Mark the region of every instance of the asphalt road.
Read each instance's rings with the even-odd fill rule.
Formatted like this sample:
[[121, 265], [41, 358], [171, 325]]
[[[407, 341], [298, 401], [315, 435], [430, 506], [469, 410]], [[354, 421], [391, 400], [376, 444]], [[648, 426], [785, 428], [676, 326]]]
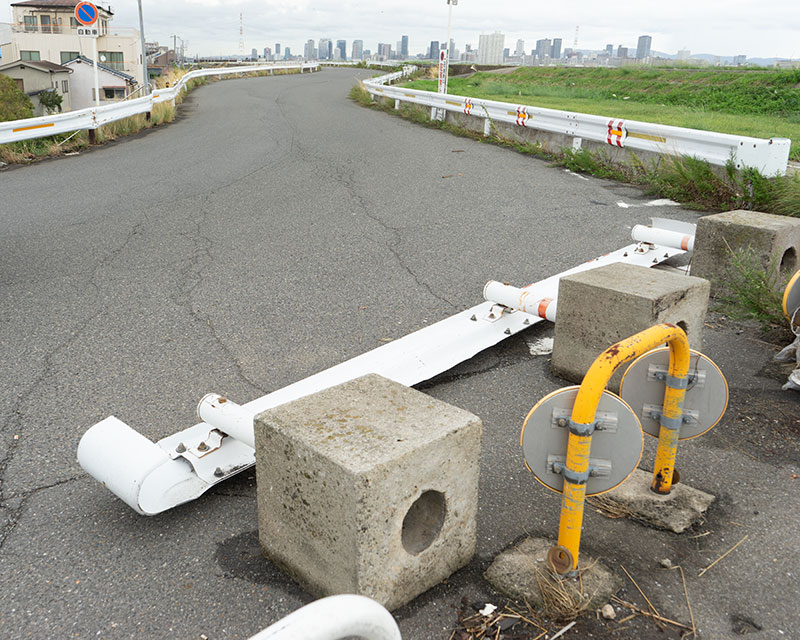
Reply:
[[[645, 207], [648, 198], [633, 188], [573, 175], [517, 153], [420, 127], [347, 101], [353, 70], [326, 70], [317, 74], [224, 81], [194, 90], [174, 124], [82, 154], [0, 172], [0, 377], [4, 382], [0, 402], [0, 636], [11, 638], [245, 638], [313, 599], [258, 555], [254, 473], [244, 473], [189, 504], [152, 518], [139, 516], [81, 471], [74, 456], [86, 428], [112, 413], [155, 441], [193, 423], [198, 398], [213, 390], [243, 403], [480, 302], [483, 285], [489, 278], [523, 285], [627, 244], [631, 226], [658, 214], [694, 222], [699, 214], [674, 207]], [[615, 569], [624, 564], [663, 615], [689, 623], [679, 572], [659, 569], [664, 556], [684, 567], [695, 620], [703, 638], [728, 638], [744, 629], [754, 638], [796, 637], [798, 479], [796, 398], [780, 393], [780, 376], [761, 371], [774, 349], [748, 330], [721, 323], [708, 327], [706, 350], [730, 376], [733, 409], [714, 433], [681, 446], [678, 463], [684, 481], [719, 496], [705, 523], [681, 537], [588, 512], [582, 548]], [[530, 356], [527, 343], [552, 331], [541, 324], [422, 386], [425, 392], [478, 414], [484, 421], [478, 552], [470, 566], [395, 613], [407, 640], [448, 639], [461, 599], [501, 602], [480, 576], [494, 555], [524, 534], [556, 535], [559, 502], [524, 470], [518, 440], [523, 417], [541, 396], [565, 384], [551, 376], [547, 356]], [[590, 616], [566, 637], [679, 637], [642, 619], [609, 627]], [[747, 534], [747, 541], [700, 579], [696, 574]], [[645, 605], [629, 582], [623, 596]]]

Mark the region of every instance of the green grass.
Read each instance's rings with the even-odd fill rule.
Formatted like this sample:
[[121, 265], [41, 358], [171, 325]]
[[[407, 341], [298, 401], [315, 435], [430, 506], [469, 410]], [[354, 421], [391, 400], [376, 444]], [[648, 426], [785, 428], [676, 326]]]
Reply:
[[[604, 116], [761, 138], [784, 137], [792, 139], [790, 158], [800, 161], [800, 71], [729, 72], [709, 71], [628, 69], [570, 69], [524, 68], [505, 75], [478, 73], [468, 78], [451, 78], [448, 91], [454, 94]], [[436, 91], [437, 82], [433, 80], [417, 80], [406, 85], [418, 89]]]

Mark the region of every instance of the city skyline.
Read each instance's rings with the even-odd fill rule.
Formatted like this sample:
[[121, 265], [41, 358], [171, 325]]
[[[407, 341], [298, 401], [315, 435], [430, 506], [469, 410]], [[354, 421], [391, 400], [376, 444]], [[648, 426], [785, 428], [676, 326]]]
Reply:
[[[494, 0], [492, 16], [486, 15], [486, 2], [463, 0], [453, 9], [452, 38], [461, 51], [467, 43], [477, 48], [480, 36], [500, 31], [505, 35], [505, 45], [513, 50], [518, 39], [531, 43], [544, 38], [562, 39], [564, 48], [572, 47], [576, 26], [580, 26], [578, 49], [600, 51], [610, 43], [636, 51], [638, 39], [644, 33], [652, 37], [653, 49], [674, 55], [681, 50], [731, 57], [739, 54], [752, 58], [800, 58], [800, 46], [795, 35], [800, 28], [800, 12], [787, 0], [765, 0], [754, 13], [751, 5], [739, 0], [703, 4], [677, 0], [665, 7], [622, 1], [611, 11], [606, 7], [580, 0], [568, 7], [555, 6], [545, 15], [528, 20], [519, 18], [519, 5], [508, 0]], [[425, 52], [431, 40], [446, 41], [447, 3], [427, 0], [386, 1], [379, 4], [353, 0], [296, 0], [287, 4], [271, 0], [245, 0], [229, 6], [219, 0], [176, 0], [167, 4], [143, 0], [146, 40], [168, 43], [176, 33], [189, 44], [187, 52], [208, 55], [236, 54], [239, 50], [239, 12], [244, 15], [244, 48], [246, 53], [280, 42], [295, 52], [303, 52], [307, 40], [362, 40], [366, 49], [377, 51], [379, 42], [395, 46], [402, 35], [409, 35], [409, 56]], [[130, 0], [122, 4], [111, 3], [116, 27], [138, 27], [138, 4]], [[10, 22], [12, 0], [0, 0], [0, 22]]]

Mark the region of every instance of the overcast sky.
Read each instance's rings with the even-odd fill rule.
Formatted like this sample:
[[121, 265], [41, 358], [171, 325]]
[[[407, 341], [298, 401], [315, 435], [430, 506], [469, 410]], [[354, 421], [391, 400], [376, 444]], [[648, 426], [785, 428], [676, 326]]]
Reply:
[[[546, 1], [524, 0], [461, 0], [453, 10], [452, 36], [461, 51], [467, 42], [477, 47], [479, 34], [500, 31], [506, 35], [506, 46], [514, 50], [517, 39], [524, 39], [527, 51], [535, 47], [536, 39], [562, 37], [564, 47], [571, 47], [579, 24], [579, 48], [599, 50], [607, 44], [635, 47], [639, 34], [652, 35], [652, 49], [673, 54], [684, 47], [695, 53], [710, 53], [725, 56], [800, 58], [800, 0], [650, 0], [603, 2], [592, 0]], [[239, 49], [239, 13], [243, 14], [245, 52], [275, 45], [290, 46], [293, 53], [302, 53], [306, 39], [346, 39], [349, 55], [352, 39], [363, 39], [364, 47], [376, 51], [378, 41], [395, 45], [402, 35], [409, 35], [411, 54], [425, 51], [431, 40], [446, 40], [448, 8], [445, 0], [142, 0], [147, 40], [167, 44], [175, 33], [188, 43], [187, 54], [236, 54]], [[117, 27], [138, 27], [138, 3], [134, 0], [110, 0]], [[10, 0], [0, 0], [0, 21], [11, 21]]]

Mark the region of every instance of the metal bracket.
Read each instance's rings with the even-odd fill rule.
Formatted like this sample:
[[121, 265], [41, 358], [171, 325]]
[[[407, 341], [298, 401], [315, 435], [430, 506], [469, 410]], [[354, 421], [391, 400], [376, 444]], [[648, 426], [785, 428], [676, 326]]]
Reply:
[[612, 468], [612, 464], [610, 460], [590, 458], [588, 469], [585, 473], [575, 473], [566, 467], [566, 456], [562, 455], [547, 455], [547, 469], [552, 473], [563, 476], [566, 480], [574, 484], [585, 484], [591, 478], [608, 478], [611, 474]]
[[615, 412], [603, 411], [597, 411], [595, 417], [595, 422], [591, 425], [578, 425], [571, 422], [571, 408], [555, 407], [552, 412], [552, 423], [553, 428], [569, 428], [572, 433], [581, 436], [586, 436], [591, 435], [594, 431], [606, 433], [616, 433], [618, 425], [618, 416]]
[[692, 387], [700, 387], [704, 386], [706, 378], [706, 374], [705, 370], [693, 371], [689, 372], [685, 381], [670, 376], [668, 372], [669, 370], [668, 366], [655, 364], [651, 364], [648, 368], [647, 381], [657, 381], [666, 383], [670, 387], [678, 389]]
[[492, 305], [487, 315], [483, 319], [489, 322], [495, 322], [501, 318], [502, 318], [504, 314], [510, 314], [515, 312], [516, 310], [501, 304], [497, 303]]
[[700, 417], [699, 411], [688, 409], [682, 409], [682, 417], [669, 419], [663, 418], [663, 405], [644, 404], [643, 407], [642, 416], [645, 418], [650, 418], [658, 422], [662, 426], [669, 429], [680, 429], [683, 424], [698, 424]]

